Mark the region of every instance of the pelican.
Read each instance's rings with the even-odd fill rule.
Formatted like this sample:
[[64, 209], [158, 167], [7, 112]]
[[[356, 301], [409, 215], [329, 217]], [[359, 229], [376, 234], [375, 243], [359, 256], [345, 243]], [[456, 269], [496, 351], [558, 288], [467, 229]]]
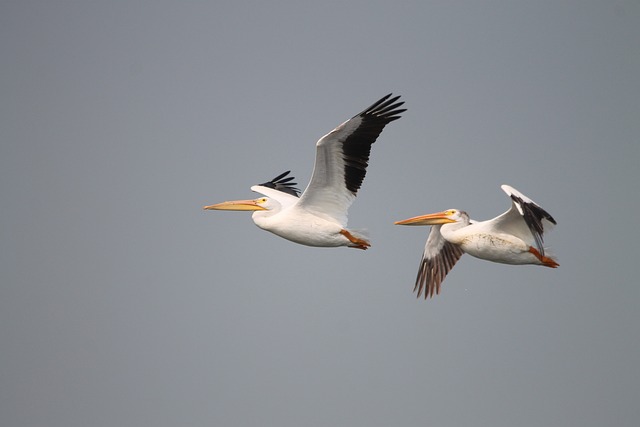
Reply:
[[363, 233], [347, 229], [347, 212], [364, 180], [371, 147], [387, 124], [400, 118], [400, 114], [407, 110], [398, 108], [405, 102], [397, 102], [400, 96], [385, 96], [363, 111], [340, 125], [317, 141], [315, 165], [309, 185], [301, 195], [288, 171], [262, 184], [252, 186], [251, 190], [264, 196], [257, 199], [229, 201], [203, 207], [207, 210], [221, 210], [254, 211], [251, 218], [258, 227], [296, 243], [318, 247], [337, 247], [344, 246], [366, 250], [371, 244]]
[[509, 185], [501, 185], [502, 190], [511, 198], [512, 204], [509, 210], [491, 220], [483, 221], [472, 220], [466, 212], [455, 209], [419, 216], [395, 222], [396, 225], [432, 225], [431, 230], [425, 246], [414, 288], [419, 298], [423, 292], [425, 299], [439, 293], [441, 284], [448, 273], [463, 254], [467, 253], [477, 258], [499, 263], [520, 265], [525, 264], [532, 264], [555, 268], [560, 265], [550, 256], [546, 256], [543, 244], [543, 233], [557, 224], [553, 217], [533, 201]]

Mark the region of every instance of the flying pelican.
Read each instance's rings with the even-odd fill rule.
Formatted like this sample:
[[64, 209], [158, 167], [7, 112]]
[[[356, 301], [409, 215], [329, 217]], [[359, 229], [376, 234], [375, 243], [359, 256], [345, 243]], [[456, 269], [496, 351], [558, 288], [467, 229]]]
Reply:
[[347, 213], [365, 177], [371, 147], [387, 124], [400, 118], [400, 114], [407, 109], [399, 109], [405, 102], [396, 102], [400, 97], [385, 96], [363, 111], [340, 125], [317, 141], [315, 165], [310, 182], [302, 195], [292, 182], [293, 177], [286, 178], [288, 171], [263, 184], [252, 186], [251, 190], [266, 196], [255, 199], [231, 201], [205, 206], [205, 210], [230, 210], [253, 211], [252, 219], [258, 227], [291, 241], [308, 246], [327, 247], [346, 246], [365, 250], [371, 245], [363, 234], [347, 229]]
[[552, 216], [529, 198], [508, 185], [500, 186], [512, 200], [512, 205], [509, 210], [495, 218], [481, 222], [470, 219], [466, 212], [455, 209], [415, 217], [395, 222], [396, 225], [432, 225], [424, 250], [414, 288], [419, 298], [423, 291], [425, 299], [439, 293], [441, 284], [448, 273], [463, 254], [467, 253], [477, 258], [504, 264], [532, 264], [555, 268], [560, 265], [553, 259], [545, 255], [545, 249], [543, 245], [543, 232], [552, 228], [556, 223]]

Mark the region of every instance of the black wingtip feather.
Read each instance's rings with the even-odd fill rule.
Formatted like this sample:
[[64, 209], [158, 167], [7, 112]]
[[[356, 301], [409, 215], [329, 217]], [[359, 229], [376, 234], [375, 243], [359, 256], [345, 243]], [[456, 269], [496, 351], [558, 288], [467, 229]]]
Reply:
[[287, 171], [270, 180], [266, 182], [258, 185], [270, 188], [292, 195], [298, 197], [300, 196], [300, 190], [296, 187], [297, 183], [291, 181], [296, 179], [292, 176], [285, 178], [291, 171]]
[[404, 104], [404, 101], [400, 102], [396, 102], [400, 97], [399, 95], [389, 99], [393, 95], [390, 93], [379, 100], [354, 117], [360, 116], [363, 117], [369, 116], [387, 120], [385, 124], [400, 118], [400, 114], [406, 111], [406, 109], [401, 109], [397, 108]]
[[544, 219], [557, 226], [557, 223], [553, 217], [544, 209], [534, 203], [530, 203], [525, 201], [516, 195], [510, 194], [511, 199], [521, 207], [523, 212], [523, 217], [533, 236], [536, 242], [538, 249], [542, 256], [544, 256], [544, 238], [543, 240], [544, 227], [541, 220]]
[[399, 108], [405, 103], [403, 101], [399, 102], [400, 96], [393, 96], [389, 94], [380, 99], [360, 113], [353, 117], [360, 117], [362, 122], [356, 131], [347, 138], [343, 145], [343, 156], [345, 163], [345, 183], [348, 189], [355, 195], [359, 189], [363, 181], [366, 174], [371, 147], [387, 124], [400, 118], [402, 113], [407, 110]]

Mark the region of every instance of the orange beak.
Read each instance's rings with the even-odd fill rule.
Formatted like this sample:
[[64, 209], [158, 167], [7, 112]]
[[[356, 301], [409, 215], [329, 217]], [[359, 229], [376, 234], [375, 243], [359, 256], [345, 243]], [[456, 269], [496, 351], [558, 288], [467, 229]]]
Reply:
[[394, 225], [409, 225], [413, 226], [434, 225], [452, 223], [457, 222], [452, 219], [444, 212], [438, 212], [430, 214], [418, 216], [403, 220], [395, 222]]
[[268, 210], [259, 204], [258, 204], [257, 200], [238, 200], [236, 201], [227, 201], [220, 203], [212, 205], [206, 206], [202, 209], [209, 210], [222, 210], [245, 211], [249, 211]]

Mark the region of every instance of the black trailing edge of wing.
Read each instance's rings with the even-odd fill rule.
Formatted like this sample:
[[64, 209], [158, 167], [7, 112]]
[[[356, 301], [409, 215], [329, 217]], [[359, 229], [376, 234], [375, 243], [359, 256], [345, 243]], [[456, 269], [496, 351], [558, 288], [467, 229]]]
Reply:
[[296, 179], [292, 176], [285, 178], [291, 171], [287, 171], [274, 178], [267, 182], [260, 184], [259, 185], [289, 194], [298, 197], [300, 196], [300, 190], [296, 187], [297, 183], [291, 181]]
[[355, 195], [360, 188], [366, 174], [371, 147], [387, 124], [400, 118], [400, 114], [406, 111], [406, 109], [399, 109], [405, 102], [397, 102], [400, 96], [391, 97], [393, 94], [388, 94], [354, 117], [360, 117], [362, 121], [359, 127], [350, 135], [345, 140], [343, 144], [343, 158], [345, 162], [345, 182], [347, 189]]

